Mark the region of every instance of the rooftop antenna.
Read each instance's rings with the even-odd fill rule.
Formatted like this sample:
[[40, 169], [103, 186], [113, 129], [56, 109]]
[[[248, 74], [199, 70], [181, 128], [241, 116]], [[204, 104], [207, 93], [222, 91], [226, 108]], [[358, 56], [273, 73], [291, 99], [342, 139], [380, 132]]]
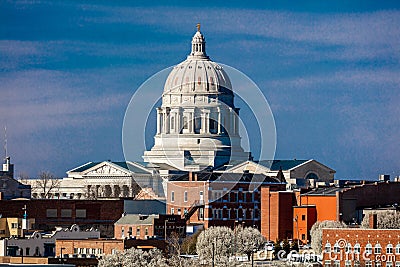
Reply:
[[5, 125], [4, 127], [4, 143], [5, 159], [6, 159], [8, 155], [7, 146], [7, 129]]

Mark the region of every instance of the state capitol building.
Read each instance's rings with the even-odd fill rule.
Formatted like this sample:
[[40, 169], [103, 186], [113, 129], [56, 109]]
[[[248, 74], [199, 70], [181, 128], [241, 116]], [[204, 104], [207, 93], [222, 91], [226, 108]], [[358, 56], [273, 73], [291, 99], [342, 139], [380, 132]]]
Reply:
[[[239, 107], [235, 106], [234, 95], [235, 87], [227, 73], [221, 65], [212, 61], [206, 52], [206, 41], [199, 24], [190, 44], [190, 51], [186, 59], [172, 68], [165, 82], [161, 106], [156, 108], [157, 113], [156, 120], [157, 129], [154, 138], [154, 146], [143, 154], [143, 161], [119, 161], [88, 162], [67, 171], [67, 177], [62, 179], [60, 187], [51, 192], [51, 198], [70, 199], [96, 199], [117, 198], [158, 199], [166, 202], [166, 213], [182, 215], [190, 222], [197, 223], [201, 222], [206, 226], [217, 225], [219, 220], [231, 225], [235, 221], [243, 221], [246, 225], [259, 226], [260, 212], [260, 186], [266, 186], [272, 191], [315, 187], [333, 182], [335, 171], [313, 159], [276, 160], [276, 159], [253, 160], [250, 153], [242, 149], [239, 128]], [[32, 188], [32, 196], [40, 199], [41, 193]]]

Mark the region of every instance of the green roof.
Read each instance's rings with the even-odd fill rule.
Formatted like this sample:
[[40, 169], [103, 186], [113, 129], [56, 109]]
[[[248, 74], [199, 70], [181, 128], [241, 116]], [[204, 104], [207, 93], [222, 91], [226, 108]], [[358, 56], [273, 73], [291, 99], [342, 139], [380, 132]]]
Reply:
[[94, 166], [100, 163], [101, 162], [89, 162], [81, 166], [74, 169], [70, 170], [70, 172], [81, 172], [93, 167]]
[[309, 160], [262, 160], [256, 163], [258, 163], [259, 164], [270, 169], [272, 171], [277, 171], [280, 169], [284, 170], [288, 170], [293, 168], [304, 163], [308, 161]]
[[151, 214], [153, 215], [149, 215], [131, 214], [127, 214], [120, 218], [115, 224], [149, 224], [149, 225], [153, 224], [153, 220], [156, 218], [159, 218], [159, 215]]

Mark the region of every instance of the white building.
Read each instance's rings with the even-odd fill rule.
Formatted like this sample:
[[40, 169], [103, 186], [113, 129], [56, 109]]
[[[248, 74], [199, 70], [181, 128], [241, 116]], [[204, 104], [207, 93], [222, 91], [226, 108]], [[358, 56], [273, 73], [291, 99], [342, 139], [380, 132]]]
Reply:
[[249, 153], [244, 152], [241, 146], [239, 131], [239, 109], [235, 107], [231, 82], [223, 67], [210, 60], [206, 53], [206, 43], [199, 26], [192, 40], [191, 51], [186, 60], [174, 66], [165, 83], [161, 107], [157, 108], [157, 132], [154, 138], [155, 143], [151, 150], [144, 153], [144, 160], [155, 164], [164, 163], [181, 170], [192, 171], [199, 171], [209, 167], [218, 167], [232, 160], [249, 160]]
[[81, 230], [78, 225], [73, 225], [68, 229], [57, 229], [49, 234], [43, 234], [39, 232], [35, 232], [31, 235], [26, 238], [14, 238], [4, 239], [0, 240], [0, 256], [29, 256], [46, 257], [55, 256], [55, 241], [58, 239], [100, 239], [100, 233], [98, 230], [92, 229], [85, 231]]
[[286, 181], [289, 189], [300, 187], [311, 187], [332, 182], [334, 178], [334, 170], [314, 160], [273, 160], [251, 161], [250, 152], [245, 152], [241, 146], [241, 138], [239, 132], [239, 109], [235, 107], [231, 81], [223, 67], [211, 60], [206, 53], [206, 43], [199, 26], [192, 39], [191, 51], [186, 60], [173, 67], [164, 85], [161, 106], [157, 108], [157, 131], [154, 137], [154, 145], [149, 151], [145, 151], [143, 158], [145, 162], [90, 162], [66, 172], [68, 176], [63, 179], [57, 192], [54, 192], [53, 197], [60, 198], [67, 198], [134, 197], [137, 184], [148, 194], [160, 198], [165, 197], [166, 181], [175, 175], [181, 175], [188, 171], [197, 172], [207, 169], [207, 171], [240, 173], [247, 172], [260, 173], [270, 177], [277, 177], [279, 181]]

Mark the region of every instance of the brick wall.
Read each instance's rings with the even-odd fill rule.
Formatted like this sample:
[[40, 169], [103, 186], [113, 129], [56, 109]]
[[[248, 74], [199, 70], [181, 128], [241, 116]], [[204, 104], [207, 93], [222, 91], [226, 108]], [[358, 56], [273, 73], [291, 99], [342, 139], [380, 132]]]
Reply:
[[293, 234], [293, 207], [295, 204], [295, 195], [293, 192], [283, 191], [273, 191], [268, 187], [261, 187], [261, 232], [266, 239], [274, 241], [278, 239], [292, 238]]
[[[342, 267], [372, 266], [376, 267], [380, 266], [385, 267], [400, 265], [400, 229], [323, 229], [322, 238], [322, 247], [325, 248], [327, 244], [330, 244], [332, 250], [324, 250], [323, 255], [323, 265], [327, 267], [333, 266]], [[371, 254], [366, 253], [367, 246], [371, 246]], [[360, 246], [360, 254], [353, 248], [358, 245]], [[346, 251], [346, 246], [351, 246], [351, 250], [350, 248]], [[337, 243], [337, 249], [335, 252], [334, 247]], [[380, 247], [380, 249], [375, 249]]]

